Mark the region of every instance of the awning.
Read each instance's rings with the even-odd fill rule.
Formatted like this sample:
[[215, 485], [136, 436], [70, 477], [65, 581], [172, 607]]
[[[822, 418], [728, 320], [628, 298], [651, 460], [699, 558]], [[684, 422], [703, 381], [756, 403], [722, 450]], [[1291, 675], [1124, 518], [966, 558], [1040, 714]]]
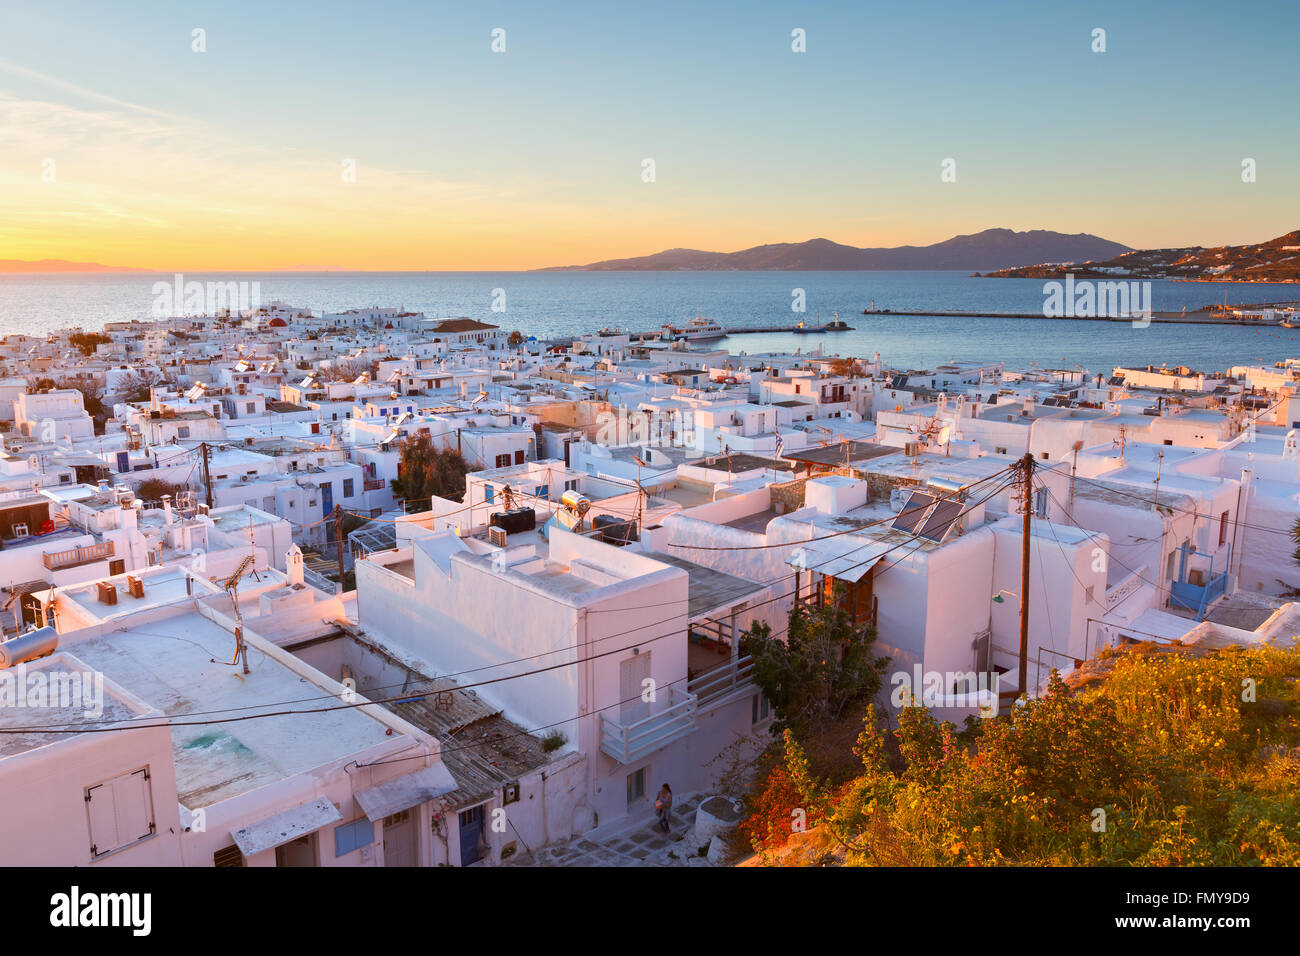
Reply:
[[293, 840], [342, 818], [340, 812], [326, 798], [319, 798], [311, 803], [287, 810], [232, 832], [233, 839], [245, 857], [250, 857]]
[[457, 789], [457, 784], [448, 768], [440, 762], [434, 766], [423, 768], [357, 793], [355, 797], [369, 820], [376, 823], [386, 817]]
[[810, 548], [796, 549], [787, 560], [787, 564], [798, 570], [816, 571], [828, 577], [854, 584], [865, 576], [880, 559], [898, 546], [898, 542], [879, 539], [865, 539], [854, 536], [845, 536], [828, 542], [821, 542], [823, 546], [817, 549]]

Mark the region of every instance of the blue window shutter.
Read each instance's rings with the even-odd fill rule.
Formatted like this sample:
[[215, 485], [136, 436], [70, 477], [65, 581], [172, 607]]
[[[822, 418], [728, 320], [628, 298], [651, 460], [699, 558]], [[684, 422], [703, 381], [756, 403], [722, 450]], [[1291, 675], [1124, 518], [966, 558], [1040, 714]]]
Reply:
[[335, 854], [337, 858], [374, 842], [373, 823], [364, 817], [354, 821], [337, 826], [334, 831], [335, 839]]
[[494, 502], [495, 496], [495, 490], [493, 486], [485, 486], [485, 502], [490, 503]]

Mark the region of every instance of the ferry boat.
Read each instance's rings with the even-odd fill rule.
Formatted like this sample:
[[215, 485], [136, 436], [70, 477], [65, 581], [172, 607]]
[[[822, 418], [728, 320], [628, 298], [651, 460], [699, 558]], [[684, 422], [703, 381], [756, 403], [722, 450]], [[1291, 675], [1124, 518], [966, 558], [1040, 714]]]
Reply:
[[666, 341], [683, 340], [710, 340], [725, 337], [728, 333], [719, 323], [697, 316], [682, 327], [664, 325], [660, 338]]

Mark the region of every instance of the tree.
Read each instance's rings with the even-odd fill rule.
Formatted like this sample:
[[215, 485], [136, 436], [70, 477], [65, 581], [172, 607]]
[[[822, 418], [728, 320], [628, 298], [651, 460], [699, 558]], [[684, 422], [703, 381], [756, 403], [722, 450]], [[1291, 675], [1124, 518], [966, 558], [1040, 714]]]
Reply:
[[509, 334], [507, 342], [509, 346], [514, 347], [521, 346], [526, 340], [521, 331], [515, 330]]
[[144, 481], [135, 487], [135, 493], [138, 498], [149, 502], [158, 501], [165, 495], [170, 495], [174, 501], [179, 492], [186, 490], [187, 485], [183, 484], [170, 482], [159, 478], [151, 478]]
[[94, 353], [98, 345], [112, 342], [111, 337], [105, 334], [92, 332], [91, 333], [77, 332], [69, 336], [70, 343], [88, 357]]
[[390, 483], [394, 494], [406, 500], [428, 499], [433, 496], [459, 500], [465, 490], [465, 476], [469, 468], [461, 454], [452, 448], [434, 448], [429, 436], [420, 434], [402, 441], [399, 476]]
[[168, 383], [166, 377], [160, 372], [153, 369], [145, 368], [128, 373], [120, 379], [118, 385], [118, 395], [127, 403], [139, 403], [149, 401], [151, 388]]
[[840, 600], [842, 585], [837, 584], [830, 600], [817, 608], [798, 603], [790, 611], [786, 640], [773, 637], [769, 625], [760, 621], [742, 636], [741, 651], [753, 657], [753, 679], [773, 705], [778, 717], [773, 726], [774, 733], [791, 727], [801, 737], [839, 719], [849, 705], [872, 701], [881, 687], [881, 675], [890, 659], [876, 657], [873, 651], [876, 633], [872, 626], [855, 624]]
[[351, 358], [344, 358], [319, 367], [318, 372], [321, 379], [328, 381], [353, 381], [363, 373], [373, 376], [377, 373], [378, 363], [371, 363], [361, 359]]
[[61, 381], [55, 387], [62, 389], [75, 389], [83, 395], [83, 407], [93, 420], [96, 432], [102, 434], [107, 420], [111, 415], [111, 409], [106, 406], [103, 401], [104, 389], [100, 383], [88, 376], [77, 376]]

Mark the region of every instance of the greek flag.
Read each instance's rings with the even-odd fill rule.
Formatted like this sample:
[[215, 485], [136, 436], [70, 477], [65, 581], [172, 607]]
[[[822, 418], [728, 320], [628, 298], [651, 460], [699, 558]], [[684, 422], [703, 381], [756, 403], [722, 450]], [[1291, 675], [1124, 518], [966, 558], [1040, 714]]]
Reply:
[[782, 454], [784, 445], [784, 441], [781, 435], [777, 431], [775, 443], [775, 452], [778, 459]]

